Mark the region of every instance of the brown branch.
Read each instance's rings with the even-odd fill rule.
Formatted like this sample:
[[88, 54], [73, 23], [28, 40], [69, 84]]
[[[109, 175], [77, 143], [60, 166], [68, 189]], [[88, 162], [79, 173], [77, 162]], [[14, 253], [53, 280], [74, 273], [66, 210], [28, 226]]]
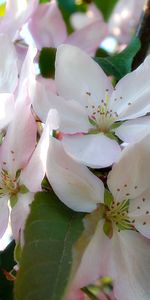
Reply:
[[146, 8], [145, 9], [142, 15], [140, 23], [136, 34], [139, 39], [140, 39], [141, 43], [141, 48], [135, 57], [133, 62], [132, 69], [136, 69], [144, 60], [148, 52], [150, 45], [150, 0], [147, 0]]

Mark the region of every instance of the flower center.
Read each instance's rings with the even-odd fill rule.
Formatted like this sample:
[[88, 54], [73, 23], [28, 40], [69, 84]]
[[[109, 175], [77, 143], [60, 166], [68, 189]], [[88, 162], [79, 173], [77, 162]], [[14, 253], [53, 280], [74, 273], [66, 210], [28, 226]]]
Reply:
[[[88, 101], [92, 103], [92, 104], [86, 105], [85, 108], [88, 109], [89, 120], [90, 122], [98, 131], [106, 133], [109, 131], [112, 125], [117, 119], [118, 115], [117, 112], [113, 112], [113, 110], [111, 109], [109, 109], [109, 99], [108, 90], [106, 90], [105, 99], [106, 100], [102, 99], [100, 105], [97, 106], [97, 108], [94, 104], [93, 106], [93, 101]], [[91, 97], [91, 95], [88, 91], [87, 93], [88, 97]], [[92, 133], [92, 130], [91, 131]]]
[[113, 201], [111, 205], [109, 207], [107, 206], [105, 214], [105, 220], [107, 220], [111, 221], [111, 223], [115, 224], [115, 225], [118, 229], [119, 230], [125, 230], [132, 229], [133, 226], [130, 224], [130, 220], [129, 220], [128, 216], [129, 200], [125, 200], [121, 202], [117, 202]]
[[8, 171], [7, 171], [3, 169], [2, 169], [1, 173], [0, 190], [0, 197], [4, 196], [5, 195], [12, 196], [17, 194], [19, 190], [19, 182], [18, 178], [12, 178]]
[[127, 230], [132, 230], [134, 229], [133, 222], [130, 222], [130, 219], [128, 215], [129, 205], [129, 199], [124, 200], [120, 202], [115, 201], [111, 193], [107, 190], [105, 190], [104, 200], [104, 204], [100, 204], [99, 209], [100, 214], [102, 218], [104, 221], [103, 229], [105, 234], [110, 238], [113, 236], [113, 230], [116, 229], [118, 230], [116, 231]]

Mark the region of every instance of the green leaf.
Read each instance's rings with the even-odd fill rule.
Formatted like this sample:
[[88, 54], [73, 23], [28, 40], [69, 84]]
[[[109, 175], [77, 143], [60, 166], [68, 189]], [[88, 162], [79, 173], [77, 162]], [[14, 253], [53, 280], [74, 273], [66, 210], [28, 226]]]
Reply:
[[13, 268], [16, 263], [15, 264], [14, 257], [14, 253], [15, 243], [13, 240], [6, 248], [5, 250], [0, 253], [0, 300], [13, 300], [13, 282], [6, 279], [6, 276], [4, 275], [4, 271], [10, 272]]
[[107, 220], [106, 219], [103, 226], [103, 230], [107, 237], [108, 236], [110, 238], [112, 238], [113, 232], [113, 226], [111, 221]]
[[102, 68], [107, 75], [111, 75], [115, 77], [118, 81], [119, 80], [124, 76], [131, 71], [131, 70], [133, 59], [136, 54], [139, 50], [141, 45], [139, 39], [136, 37], [134, 37], [126, 49], [125, 49], [120, 53], [115, 55], [102, 58], [100, 57], [96, 57], [95, 60]]
[[39, 3], [45, 3], [50, 2], [50, 0], [39, 0]]
[[39, 65], [40, 71], [42, 76], [46, 78], [54, 78], [55, 72], [55, 65], [56, 49], [54, 48], [42, 48], [42, 49], [39, 56]]
[[94, 2], [102, 13], [104, 17], [105, 20], [107, 21], [109, 18], [116, 4], [117, 4], [118, 0], [96, 0], [92, 1]]
[[62, 204], [53, 193], [42, 192], [35, 195], [35, 200], [31, 206], [31, 212], [26, 223], [25, 234], [25, 245], [22, 252], [22, 256], [20, 262], [20, 269], [17, 276], [15, 288], [15, 299], [18, 300], [61, 300], [68, 280], [68, 278], [71, 266], [72, 256], [72, 247], [79, 236], [83, 228], [82, 222], [83, 214], [74, 212]]

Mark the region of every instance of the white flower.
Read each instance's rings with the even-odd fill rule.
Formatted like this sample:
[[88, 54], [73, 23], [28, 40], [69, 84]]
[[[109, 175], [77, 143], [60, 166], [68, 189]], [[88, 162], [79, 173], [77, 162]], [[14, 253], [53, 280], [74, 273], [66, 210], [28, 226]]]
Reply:
[[67, 294], [65, 300], [78, 300], [82, 299], [82, 293], [80, 289], [85, 286], [96, 281], [100, 276], [110, 276], [113, 280], [115, 297], [119, 300], [131, 300], [135, 299], [142, 300], [148, 300], [150, 296], [149, 278], [150, 268], [150, 192], [149, 184], [150, 172], [150, 135], [149, 135], [135, 145], [124, 150], [120, 159], [113, 167], [108, 179], [108, 185], [110, 194], [106, 196], [104, 201], [95, 212], [86, 217], [84, 222], [85, 230], [78, 242], [74, 254], [74, 260], [73, 271]]
[[[63, 137], [62, 142], [67, 152], [80, 162], [88, 166], [96, 168], [105, 167], [110, 165], [116, 161], [121, 151], [120, 147], [116, 140], [112, 139], [114, 134], [126, 142], [134, 142], [145, 134], [149, 132], [150, 126], [150, 117], [138, 118], [150, 111], [150, 104], [149, 100], [150, 94], [150, 81], [149, 77], [150, 67], [150, 56], [148, 56], [143, 64], [136, 70], [128, 74], [120, 80], [114, 90], [110, 81], [100, 67], [88, 55], [78, 48], [68, 45], [63, 45], [58, 48], [56, 58], [56, 74], [55, 78], [57, 91], [59, 96], [54, 95], [46, 88], [42, 87], [38, 81], [33, 87], [33, 106], [37, 114], [44, 123], [45, 119], [50, 108], [56, 108], [60, 114], [61, 124], [60, 129]], [[127, 130], [132, 127], [135, 130]], [[121, 122], [128, 120], [127, 122]]]

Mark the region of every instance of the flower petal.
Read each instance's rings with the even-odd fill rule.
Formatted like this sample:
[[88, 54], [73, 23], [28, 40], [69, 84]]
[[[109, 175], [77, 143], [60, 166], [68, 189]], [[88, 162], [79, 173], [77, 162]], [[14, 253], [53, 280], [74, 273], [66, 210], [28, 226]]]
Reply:
[[115, 134], [123, 141], [127, 143], [132, 143], [136, 142], [140, 139], [146, 135], [150, 132], [150, 116], [148, 116], [144, 117], [138, 118], [134, 120], [130, 120], [125, 122], [115, 130]]
[[13, 238], [17, 241], [21, 239], [21, 243], [23, 246], [23, 231], [25, 226], [25, 222], [30, 211], [30, 205], [34, 199], [34, 193], [28, 193], [24, 194], [18, 194], [18, 200], [16, 204], [12, 209], [11, 214], [11, 224], [13, 236]]
[[41, 190], [41, 182], [45, 174], [46, 170], [46, 161], [49, 142], [49, 138], [50, 132], [54, 129], [58, 129], [59, 125], [58, 115], [56, 111], [51, 109], [48, 115], [47, 121], [40, 139], [35, 149], [27, 166], [21, 173], [20, 180], [31, 192], [36, 192]]
[[119, 116], [119, 120], [131, 119], [145, 115], [146, 113], [150, 111], [150, 103], [149, 99], [150, 95], [150, 80], [149, 76], [150, 68], [150, 54], [145, 60], [143, 64], [142, 64], [134, 71], [128, 74], [120, 80], [116, 86], [116, 88], [112, 95], [110, 102], [113, 109], [113, 111], [117, 112]]
[[150, 188], [147, 188], [149, 189], [137, 198], [131, 201], [130, 200], [129, 211], [129, 216], [133, 225], [138, 231], [146, 237], [150, 239]]
[[29, 18], [33, 13], [38, 3], [38, 0], [29, 0], [28, 2], [25, 0], [19, 1], [21, 0], [17, 0], [11, 1], [13, 0], [7, 0], [6, 6], [6, 10], [5, 14], [2, 19], [1, 17], [0, 28], [0, 32], [5, 33], [14, 41], [16, 39], [17, 39], [18, 34], [21, 29], [22, 26], [27, 22]]
[[0, 34], [0, 93], [9, 93], [14, 92], [17, 85], [18, 79], [17, 57], [17, 56], [14, 45], [8, 37], [2, 34]]
[[2, 129], [8, 125], [13, 118], [14, 112], [14, 98], [13, 94], [1, 93], [0, 94], [0, 129]]
[[76, 292], [80, 288], [96, 281], [101, 276], [108, 276], [112, 277], [114, 284], [114, 294], [117, 299], [126, 300], [131, 300], [135, 299], [140, 300], [142, 299], [149, 300], [150, 296], [149, 281], [150, 263], [149, 265], [150, 257], [150, 253], [149, 249], [150, 245], [150, 241], [144, 238], [137, 232], [124, 230], [119, 233], [114, 231], [113, 237], [110, 240], [103, 232], [102, 223], [99, 222], [93, 237], [91, 239], [82, 257], [82, 259], [71, 287], [70, 288], [70, 292], [66, 298], [66, 300], [76, 300]]
[[57, 49], [56, 60], [56, 67], [55, 76], [57, 89], [60, 95], [69, 100], [73, 99], [79, 102], [83, 105], [85, 105], [83, 98], [88, 93], [90, 93], [94, 104], [99, 105], [101, 100], [105, 97], [107, 88], [110, 91], [106, 93], [111, 94], [113, 88], [110, 81], [105, 74], [98, 64], [90, 57], [84, 52], [78, 48], [70, 45], [62, 45]]
[[103, 197], [104, 191], [103, 183], [84, 166], [79, 164], [66, 154], [60, 141], [53, 138], [51, 138], [49, 146], [47, 161], [47, 169], [46, 173], [49, 181], [56, 194], [60, 199], [64, 203], [73, 210], [78, 211], [89, 212], [95, 209], [98, 203], [103, 201]]
[[33, 85], [32, 92], [33, 108], [36, 113], [40, 119], [44, 122], [46, 121], [47, 116], [50, 109], [57, 109], [58, 112], [61, 120], [59, 130], [68, 133], [84, 132], [88, 132], [89, 128], [91, 127], [88, 118], [88, 116], [85, 110], [80, 104], [75, 101], [71, 100], [72, 101], [66, 101], [61, 97], [58, 96], [54, 94], [46, 87], [39, 82], [35, 82]]
[[6, 196], [2, 197], [0, 199], [0, 237], [1, 239], [4, 234], [6, 230], [8, 225], [9, 215], [8, 201], [8, 197]]
[[147, 135], [146, 137], [135, 144], [127, 147], [123, 150], [119, 160], [113, 167], [111, 172], [109, 174], [107, 183], [109, 188], [113, 195], [116, 201], [122, 201], [126, 199], [133, 199], [141, 195], [149, 186], [150, 162], [150, 135]]
[[68, 36], [68, 37], [65, 41], [66, 44], [70, 44], [76, 46], [80, 48], [89, 54], [89, 55], [94, 56], [96, 50], [101, 42], [105, 37], [107, 33], [107, 27], [105, 23], [100, 20], [97, 20], [95, 21], [83, 28], [74, 32]]
[[17, 170], [24, 168], [28, 161], [35, 147], [36, 143], [36, 138], [37, 128], [36, 123], [33, 116], [31, 112], [30, 105], [28, 105], [28, 98], [25, 94], [24, 97], [24, 102], [22, 102], [16, 105], [15, 109], [15, 113], [13, 121], [11, 122], [9, 126], [1, 148], [1, 160], [5, 163], [5, 167], [8, 171], [14, 175], [15, 175]]
[[83, 134], [72, 136], [65, 136], [62, 141], [65, 149], [71, 156], [80, 162], [90, 167], [95, 168], [101, 168], [109, 166], [113, 164], [118, 158], [120, 154], [121, 150], [117, 142], [116, 141], [109, 138], [102, 133], [98, 134], [94, 134], [82, 135]]
[[39, 4], [37, 8], [29, 22], [29, 29], [35, 41], [37, 48], [40, 49], [43, 47], [55, 47], [55, 48], [59, 45], [65, 40], [67, 36], [67, 32], [66, 28], [65, 23], [58, 7], [55, 1], [51, 1], [51, 3]]

